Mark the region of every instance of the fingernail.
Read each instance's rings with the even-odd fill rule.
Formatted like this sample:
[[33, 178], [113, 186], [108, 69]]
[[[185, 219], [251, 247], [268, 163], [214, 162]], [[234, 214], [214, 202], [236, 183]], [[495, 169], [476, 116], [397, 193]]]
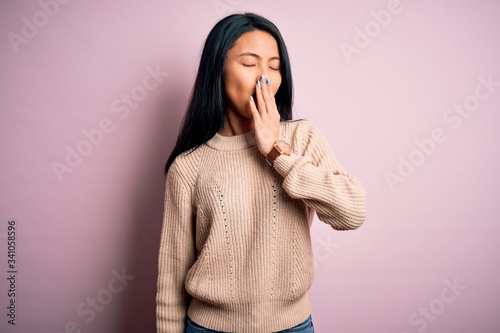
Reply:
[[266, 84], [266, 79], [264, 75], [262, 74], [261, 78], [262, 84]]
[[258, 81], [257, 84], [257, 88], [260, 89], [261, 89], [261, 81]]
[[253, 96], [250, 96], [250, 100], [253, 104], [254, 100]]
[[269, 76], [267, 80], [267, 85], [270, 86], [271, 86], [271, 79]]

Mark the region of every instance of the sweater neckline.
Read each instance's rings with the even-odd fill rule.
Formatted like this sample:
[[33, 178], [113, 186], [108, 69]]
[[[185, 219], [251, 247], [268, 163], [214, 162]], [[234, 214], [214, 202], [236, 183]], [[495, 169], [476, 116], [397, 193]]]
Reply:
[[240, 150], [248, 148], [256, 145], [255, 135], [253, 131], [248, 132], [243, 134], [230, 136], [224, 136], [217, 133], [208, 141], [206, 143], [208, 146], [218, 150]]

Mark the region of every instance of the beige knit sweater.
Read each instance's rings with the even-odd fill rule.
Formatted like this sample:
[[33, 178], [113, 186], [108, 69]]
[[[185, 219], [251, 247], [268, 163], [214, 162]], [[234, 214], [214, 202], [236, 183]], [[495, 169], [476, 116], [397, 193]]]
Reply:
[[296, 152], [290, 156], [279, 156], [271, 168], [257, 148], [254, 132], [225, 138], [218, 134], [195, 150], [177, 157], [167, 175], [164, 214], [159, 257], [159, 270], [157, 300], [157, 331], [163, 333], [184, 333], [186, 316], [202, 326], [223, 332], [254, 333], [274, 332], [292, 327], [303, 321], [310, 315], [312, 308], [306, 293], [310, 287], [313, 279], [313, 260], [309, 227], [315, 212], [320, 220], [337, 230], [357, 229], [365, 220], [365, 192], [359, 181], [344, 170], [334, 156], [327, 141], [317, 128], [306, 120], [281, 122], [280, 137], [290, 143]]

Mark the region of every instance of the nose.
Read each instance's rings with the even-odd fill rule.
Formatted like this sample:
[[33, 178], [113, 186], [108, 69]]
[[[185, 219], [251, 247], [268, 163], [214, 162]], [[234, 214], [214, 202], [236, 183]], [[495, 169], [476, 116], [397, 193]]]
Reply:
[[257, 80], [261, 80], [261, 83], [263, 83], [262, 80], [264, 76], [264, 83], [267, 83], [267, 81], [269, 77], [268, 72], [266, 71], [262, 71], [260, 75], [260, 76], [257, 77]]
[[269, 76], [269, 71], [267, 66], [264, 62], [260, 62], [258, 68], [259, 66], [259, 71], [257, 72], [261, 74], [260, 75], [257, 79], [260, 80], [262, 79], [262, 76], [264, 76], [267, 83], [267, 79]]

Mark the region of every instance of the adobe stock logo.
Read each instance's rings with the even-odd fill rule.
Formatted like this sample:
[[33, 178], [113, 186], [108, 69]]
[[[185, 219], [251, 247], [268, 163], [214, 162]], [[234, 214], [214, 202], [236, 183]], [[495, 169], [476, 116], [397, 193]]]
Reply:
[[243, 1], [244, 0], [213, 0], [212, 4], [216, 12], [218, 17], [221, 18], [236, 10], [236, 7], [240, 5]]
[[401, 4], [400, 0], [391, 0], [386, 3], [386, 8], [378, 10], [373, 10], [369, 13], [372, 19], [365, 23], [364, 27], [354, 26], [354, 36], [351, 43], [345, 42], [341, 42], [339, 46], [342, 53], [347, 62], [351, 63], [353, 56], [359, 54], [371, 44], [372, 40], [380, 35], [382, 31], [390, 25], [394, 17], [402, 12], [404, 8]]
[[[443, 143], [448, 139], [447, 131], [443, 127], [438, 127], [433, 129], [428, 137], [414, 140], [415, 148], [405, 156], [403, 155], [397, 155], [398, 165], [395, 172], [387, 171], [384, 173], [384, 177], [391, 191], [394, 192], [398, 183], [403, 183], [409, 177], [414, 174], [416, 170], [419, 166], [423, 165], [426, 160], [437, 151], [438, 146]], [[442, 114], [442, 118], [446, 124], [450, 124], [451, 129], [455, 131], [461, 128], [463, 121], [471, 117], [479, 108], [483, 102], [490, 98], [500, 85], [500, 81], [494, 81], [492, 73], [487, 76], [478, 76], [479, 83], [475, 87], [474, 92], [466, 96], [461, 103], [456, 103]]]
[[321, 263], [328, 261], [333, 254], [335, 250], [342, 246], [338, 243], [331, 240], [331, 235], [327, 235], [324, 239], [320, 237], [316, 239], [312, 247], [313, 254], [313, 258], [314, 270], [316, 271]]
[[9, 32], [7, 36], [15, 53], [19, 53], [19, 46], [22, 44], [26, 44], [38, 35], [40, 29], [46, 26], [52, 18], [53, 18], [59, 13], [61, 5], [68, 4], [72, 0], [39, 0], [38, 4], [41, 10], [37, 11], [32, 15], [31, 20], [24, 15], [21, 19], [23, 24], [19, 35], [13, 32]]
[[[415, 328], [418, 333], [424, 332], [430, 325], [430, 323], [434, 322], [444, 313], [448, 306], [449, 306], [457, 300], [459, 296], [461, 296], [463, 291], [467, 289], [467, 286], [460, 284], [456, 276], [451, 283], [447, 278], [444, 282], [445, 286], [441, 291], [438, 297], [433, 299], [425, 306], [420, 306], [418, 311], [411, 313], [408, 319], [408, 323]], [[406, 330], [400, 333], [408, 333]]]
[[[80, 132], [84, 137], [74, 145], [65, 145], [66, 155], [63, 162], [55, 161], [51, 161], [51, 167], [59, 182], [63, 182], [63, 176], [73, 172], [77, 167], [81, 165], [85, 158], [92, 154], [95, 148], [101, 145], [107, 135], [115, 131], [117, 123], [108, 117], [103, 117], [98, 122], [96, 128], [89, 129], [84, 129]], [[146, 73], [143, 77], [140, 83], [133, 86], [128, 93], [121, 94], [120, 98], [116, 98], [111, 102], [110, 107], [111, 112], [121, 121], [126, 120], [139, 105], [146, 99], [150, 92], [156, 89], [160, 84], [170, 73], [160, 70], [160, 65], [156, 65], [156, 67], [146, 66]]]
[[[102, 312], [112, 302], [116, 295], [122, 293], [129, 284], [129, 282], [134, 280], [136, 276], [127, 274], [124, 266], [121, 271], [113, 269], [111, 272], [112, 277], [108, 281], [106, 287], [98, 290], [94, 297], [89, 296], [77, 306], [75, 311], [78, 316], [82, 318], [85, 323], [89, 324], [94, 321], [98, 313]], [[81, 326], [77, 321], [71, 320], [66, 322], [62, 331], [58, 330], [56, 333], [83, 333], [84, 331]]]

